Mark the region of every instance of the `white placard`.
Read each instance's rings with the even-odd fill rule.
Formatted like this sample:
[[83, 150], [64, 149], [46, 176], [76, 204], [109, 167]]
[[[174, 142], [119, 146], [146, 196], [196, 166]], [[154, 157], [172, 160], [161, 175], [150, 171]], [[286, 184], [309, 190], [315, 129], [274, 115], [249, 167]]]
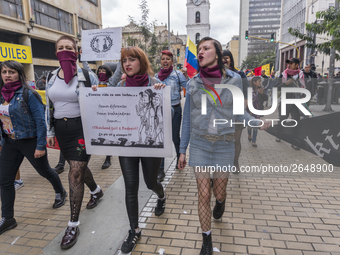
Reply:
[[160, 90], [156, 90], [151, 87], [122, 87], [100, 88], [95, 92], [90, 88], [80, 88], [79, 98], [85, 141], [86, 150], [88, 154], [95, 155], [131, 156], [150, 157], [172, 157], [172, 132], [171, 109], [170, 86]]
[[87, 30], [82, 30], [82, 38], [81, 42], [82, 46], [82, 50], [81, 61], [88, 61], [111, 60], [116, 60], [120, 59], [120, 53], [122, 46], [122, 27], [116, 28], [99, 29]]

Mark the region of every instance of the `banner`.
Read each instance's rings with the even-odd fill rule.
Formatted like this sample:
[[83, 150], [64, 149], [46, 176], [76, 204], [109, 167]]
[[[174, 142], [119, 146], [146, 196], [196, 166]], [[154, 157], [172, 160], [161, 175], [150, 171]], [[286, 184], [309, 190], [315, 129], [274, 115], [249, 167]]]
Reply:
[[120, 59], [120, 53], [122, 46], [122, 27], [116, 28], [99, 29], [87, 30], [82, 30], [82, 48], [81, 61], [89, 61], [110, 60], [116, 60]]
[[19, 44], [4, 43], [0, 42], [0, 62], [2, 62], [10, 60], [14, 60], [21, 63], [28, 63], [30, 64], [34, 62], [32, 62], [32, 58], [31, 47], [30, 46], [18, 45]]
[[172, 129], [170, 87], [165, 88], [160, 90], [156, 90], [151, 87], [120, 87], [100, 88], [95, 92], [90, 88], [80, 88], [80, 93], [79, 97], [83, 128], [84, 132], [86, 150], [88, 154], [97, 155], [131, 156], [146, 157], [172, 157]]
[[255, 67], [254, 72], [255, 76], [261, 76], [262, 69], [263, 70], [265, 70], [265, 74], [266, 76], [270, 76], [270, 63], [256, 68]]
[[[316, 117], [299, 120], [296, 127], [283, 127], [280, 125], [276, 125], [272, 128], [268, 128], [267, 132], [278, 138], [312, 153], [324, 159], [325, 161], [338, 167], [340, 166], [340, 112], [339, 112]], [[289, 125], [287, 121], [284, 125]]]

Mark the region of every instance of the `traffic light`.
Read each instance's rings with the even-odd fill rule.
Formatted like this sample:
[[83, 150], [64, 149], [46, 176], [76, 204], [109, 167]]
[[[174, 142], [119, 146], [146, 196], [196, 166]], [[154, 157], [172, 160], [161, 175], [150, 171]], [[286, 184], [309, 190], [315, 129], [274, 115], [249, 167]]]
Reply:
[[248, 30], [246, 30], [245, 33], [245, 39], [248, 40]]
[[181, 56], [180, 55], [180, 49], [177, 49], [177, 57]]
[[274, 42], [275, 33], [271, 33], [271, 37], [270, 42]]

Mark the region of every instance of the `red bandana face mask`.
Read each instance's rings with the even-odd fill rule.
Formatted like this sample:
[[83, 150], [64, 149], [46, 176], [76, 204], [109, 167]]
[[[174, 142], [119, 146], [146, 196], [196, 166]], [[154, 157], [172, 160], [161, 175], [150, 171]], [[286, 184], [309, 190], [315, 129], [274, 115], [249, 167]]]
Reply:
[[57, 53], [57, 57], [60, 63], [62, 69], [64, 73], [64, 79], [67, 85], [70, 81], [71, 81], [74, 76], [77, 67], [76, 63], [77, 59], [77, 56], [75, 52], [71, 51], [64, 50]]

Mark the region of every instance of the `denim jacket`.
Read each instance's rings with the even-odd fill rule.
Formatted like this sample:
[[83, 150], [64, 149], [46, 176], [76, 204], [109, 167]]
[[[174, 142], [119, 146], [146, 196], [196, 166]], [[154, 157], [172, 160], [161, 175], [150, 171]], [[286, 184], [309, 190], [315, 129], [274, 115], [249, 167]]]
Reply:
[[[19, 88], [15, 93], [9, 105], [9, 113], [15, 135], [15, 139], [23, 139], [33, 137], [37, 137], [37, 143], [36, 150], [45, 150], [46, 146], [46, 125], [44, 115], [44, 109], [43, 105], [39, 100], [32, 92], [31, 90], [28, 90], [29, 95], [27, 105], [23, 98], [23, 88]], [[1, 95], [1, 97], [1, 104], [5, 101]]]
[[[171, 73], [165, 80], [161, 81], [163, 83], [167, 85], [167, 86], [171, 86], [171, 104], [172, 106], [177, 105], [180, 103], [181, 96], [180, 95], [181, 87], [183, 87], [185, 88], [187, 81], [187, 80], [184, 75], [180, 72], [175, 70], [174, 69]], [[158, 78], [158, 73], [154, 76], [157, 78]]]
[[[50, 118], [54, 116], [50, 116], [50, 102], [48, 94], [49, 89], [53, 86], [54, 83], [58, 73], [60, 69], [60, 67], [52, 72], [51, 71], [52, 75], [51, 79], [46, 82], [47, 83], [46, 88], [46, 105], [45, 116], [47, 128], [47, 137], [53, 137], [55, 136], [54, 127], [50, 127]], [[85, 87], [84, 83], [86, 80], [82, 70], [80, 66], [77, 65], [77, 72], [78, 84], [77, 88], [75, 92], [78, 96], [79, 94], [79, 87]], [[89, 76], [91, 81], [91, 85], [98, 85], [99, 81], [96, 76], [92, 71], [89, 71]]]
[[[190, 139], [190, 132], [194, 133], [198, 135], [208, 135], [208, 129], [210, 122], [210, 116], [214, 110], [216, 120], [217, 119], [224, 119], [229, 122], [226, 124], [221, 124], [217, 125], [217, 135], [224, 135], [235, 132], [234, 124], [230, 126], [230, 121], [236, 122], [235, 117], [237, 117], [237, 122], [241, 122], [245, 121], [246, 123], [254, 118], [245, 111], [243, 115], [233, 115], [233, 98], [231, 92], [227, 89], [223, 89], [219, 95], [222, 102], [222, 107], [217, 100], [217, 106], [209, 100], [207, 98], [207, 115], [201, 115], [201, 96], [206, 93], [199, 88], [204, 88], [204, 86], [200, 74], [196, 74], [187, 84], [187, 94], [184, 107], [181, 138], [180, 149], [180, 153], [185, 153]], [[227, 78], [222, 78], [221, 84], [231, 84], [237, 86], [242, 92], [242, 81], [240, 75], [227, 69]], [[250, 124], [255, 125], [253, 122]]]

